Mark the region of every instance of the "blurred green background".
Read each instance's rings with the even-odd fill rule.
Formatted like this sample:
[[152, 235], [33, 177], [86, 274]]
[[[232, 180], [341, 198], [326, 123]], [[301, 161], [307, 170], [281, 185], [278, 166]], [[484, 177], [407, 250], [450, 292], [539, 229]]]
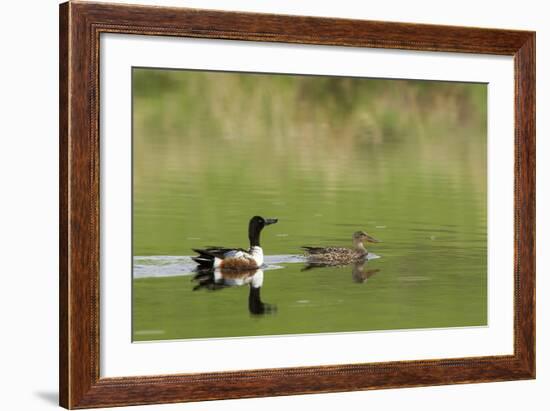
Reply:
[[486, 223], [487, 89], [485, 84], [311, 76], [203, 72], [133, 68], [133, 256], [192, 255], [191, 248], [212, 245], [247, 247], [247, 223], [253, 214], [279, 218], [279, 223], [265, 229], [261, 237], [265, 254], [297, 254], [301, 245], [350, 245], [352, 232], [362, 229], [383, 241], [369, 250], [382, 257], [368, 263], [368, 268], [381, 270], [364, 284], [352, 282], [351, 267], [319, 269], [301, 272], [302, 264], [286, 263], [283, 269], [266, 271], [262, 299], [278, 305], [278, 314], [253, 318], [247, 311], [248, 287], [192, 292], [191, 276], [133, 279], [133, 336], [135, 340], [350, 331], [485, 325], [487, 321]]

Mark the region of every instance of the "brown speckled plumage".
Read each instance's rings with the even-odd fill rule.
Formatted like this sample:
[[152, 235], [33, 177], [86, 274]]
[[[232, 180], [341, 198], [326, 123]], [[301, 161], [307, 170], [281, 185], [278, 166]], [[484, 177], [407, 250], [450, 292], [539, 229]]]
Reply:
[[348, 264], [365, 259], [368, 254], [368, 252], [363, 243], [366, 241], [375, 243], [379, 241], [362, 231], [356, 231], [352, 237], [354, 248], [336, 247], [316, 247], [306, 246], [302, 247], [307, 257], [309, 262], [335, 264]]
[[343, 263], [347, 261], [351, 262], [365, 258], [367, 254], [366, 252], [340, 247], [328, 247], [324, 248], [308, 247], [303, 247], [310, 261], [318, 261], [338, 263]]

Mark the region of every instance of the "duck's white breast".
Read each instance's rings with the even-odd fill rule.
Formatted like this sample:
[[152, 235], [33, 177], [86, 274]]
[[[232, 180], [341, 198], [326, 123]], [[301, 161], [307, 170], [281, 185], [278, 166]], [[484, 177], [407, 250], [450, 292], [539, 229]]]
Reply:
[[253, 246], [250, 250], [250, 254], [256, 263], [258, 267], [262, 267], [264, 259], [263, 250], [261, 247], [257, 246]]

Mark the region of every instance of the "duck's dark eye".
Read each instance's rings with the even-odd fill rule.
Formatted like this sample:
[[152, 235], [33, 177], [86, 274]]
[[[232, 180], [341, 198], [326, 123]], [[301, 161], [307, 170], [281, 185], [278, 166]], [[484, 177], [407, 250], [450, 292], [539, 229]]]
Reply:
[[260, 216], [255, 216], [251, 218], [250, 223], [251, 224], [252, 224], [259, 227], [264, 227], [266, 224], [264, 218]]

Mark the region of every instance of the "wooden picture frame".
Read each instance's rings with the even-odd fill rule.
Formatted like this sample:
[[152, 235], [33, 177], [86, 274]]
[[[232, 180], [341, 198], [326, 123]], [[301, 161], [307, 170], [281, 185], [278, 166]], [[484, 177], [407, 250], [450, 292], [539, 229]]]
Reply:
[[[60, 331], [60, 405], [67, 408], [84, 408], [330, 392], [527, 379], [535, 378], [535, 32], [520, 31], [259, 14], [199, 10], [193, 9], [70, 2], [60, 5]], [[514, 259], [514, 355], [324, 366], [117, 378], [100, 378], [99, 365], [99, 257], [100, 253], [99, 188], [99, 53], [101, 33], [110, 33], [240, 40], [446, 52], [476, 53], [513, 56], [515, 77], [515, 214]]]

